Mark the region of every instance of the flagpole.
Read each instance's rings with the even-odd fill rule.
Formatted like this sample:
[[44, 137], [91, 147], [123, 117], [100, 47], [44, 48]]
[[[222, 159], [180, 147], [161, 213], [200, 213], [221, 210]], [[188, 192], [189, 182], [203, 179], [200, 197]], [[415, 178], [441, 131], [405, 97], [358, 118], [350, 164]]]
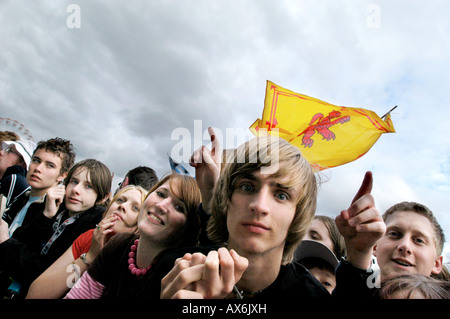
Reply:
[[383, 119], [388, 115], [394, 110], [398, 107], [396, 106], [398, 105], [394, 106], [391, 110], [381, 117], [381, 119]]

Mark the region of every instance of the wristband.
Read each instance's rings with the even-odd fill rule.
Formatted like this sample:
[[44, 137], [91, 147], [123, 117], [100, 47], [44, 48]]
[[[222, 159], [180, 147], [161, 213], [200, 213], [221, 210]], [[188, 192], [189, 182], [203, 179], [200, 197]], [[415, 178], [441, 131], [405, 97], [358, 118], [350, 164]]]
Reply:
[[90, 265], [90, 263], [88, 263], [86, 257], [86, 253], [82, 253], [80, 257], [81, 259], [86, 265], [88, 268]]

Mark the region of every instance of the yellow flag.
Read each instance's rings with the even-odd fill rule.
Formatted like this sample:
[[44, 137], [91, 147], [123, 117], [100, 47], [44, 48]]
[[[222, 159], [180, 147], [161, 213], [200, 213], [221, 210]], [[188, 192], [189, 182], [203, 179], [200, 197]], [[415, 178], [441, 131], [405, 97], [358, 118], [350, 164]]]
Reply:
[[264, 134], [276, 135], [288, 141], [300, 149], [303, 155], [315, 169], [320, 170], [338, 166], [355, 160], [365, 155], [382, 134], [396, 132], [389, 114], [383, 120], [374, 112], [366, 109], [346, 107], [333, 105], [315, 98], [293, 92], [268, 81], [267, 82], [265, 102], [262, 118], [257, 120], [251, 125], [250, 129], [255, 135]]

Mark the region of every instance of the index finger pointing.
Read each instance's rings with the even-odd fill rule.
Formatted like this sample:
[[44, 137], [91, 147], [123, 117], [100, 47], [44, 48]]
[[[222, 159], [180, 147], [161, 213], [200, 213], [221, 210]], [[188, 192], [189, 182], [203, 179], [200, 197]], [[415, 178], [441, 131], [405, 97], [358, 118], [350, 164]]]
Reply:
[[218, 140], [214, 130], [212, 127], [208, 127], [208, 132], [211, 138], [211, 142], [212, 146], [211, 147], [211, 155], [216, 163], [220, 160], [221, 156], [220, 145], [219, 140]]
[[367, 171], [365, 175], [362, 183], [358, 191], [352, 201], [351, 204], [352, 205], [360, 198], [365, 195], [371, 193], [373, 185], [373, 178], [372, 173], [373, 172]]

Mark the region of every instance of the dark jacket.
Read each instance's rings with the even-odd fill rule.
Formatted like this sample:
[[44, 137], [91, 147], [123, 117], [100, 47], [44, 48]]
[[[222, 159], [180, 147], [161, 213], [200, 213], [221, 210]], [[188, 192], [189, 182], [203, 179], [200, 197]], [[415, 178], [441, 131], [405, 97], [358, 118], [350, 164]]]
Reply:
[[18, 228], [14, 233], [12, 238], [0, 244], [0, 271], [5, 275], [11, 277], [22, 285], [22, 290], [25, 294], [30, 284], [57, 259], [65, 252], [79, 235], [90, 229], [96, 228], [95, 226], [102, 218], [105, 208], [100, 206], [95, 206], [84, 212], [80, 213], [79, 218], [74, 222], [66, 227], [59, 237], [55, 240], [46, 255], [40, 253], [42, 249], [52, 236], [54, 232], [53, 228], [58, 215], [64, 213], [61, 223], [67, 219], [68, 217], [64, 204], [62, 204], [54, 218], [50, 219], [44, 216], [43, 211], [44, 203], [32, 203], [29, 208], [23, 226]]
[[[6, 199], [6, 210], [5, 214], [4, 219], [9, 225], [20, 210], [28, 199], [26, 192], [31, 188], [28, 184], [26, 180], [26, 176], [27, 172], [23, 167], [16, 165], [8, 168], [0, 181], [0, 194], [4, 195]], [[17, 205], [17, 209], [9, 210], [13, 203], [17, 201], [22, 202], [22, 201], [18, 199], [26, 199], [21, 206]]]
[[[105, 286], [102, 298], [111, 299], [160, 299], [161, 279], [173, 268], [175, 260], [188, 252], [191, 253], [200, 252], [206, 255], [212, 250], [216, 250], [220, 247], [216, 245], [203, 246], [209, 241], [203, 238], [201, 246], [172, 249], [168, 249], [160, 254], [146, 275], [139, 278], [130, 274], [128, 267], [128, 254], [136, 236], [128, 235], [117, 235], [111, 239], [92, 264], [88, 271], [92, 278]], [[279, 274], [275, 281], [267, 288], [253, 297], [255, 301], [272, 301], [281, 307], [278, 311], [284, 310], [288, 314], [298, 307], [298, 302], [302, 300], [327, 300], [345, 298], [355, 299], [370, 298], [373, 290], [366, 284], [371, 272], [357, 269], [343, 259], [338, 267], [337, 272], [337, 287], [331, 296], [313, 275], [303, 266], [296, 262], [281, 266]], [[203, 222], [207, 221], [207, 216], [199, 206], [200, 213], [204, 214]]]

